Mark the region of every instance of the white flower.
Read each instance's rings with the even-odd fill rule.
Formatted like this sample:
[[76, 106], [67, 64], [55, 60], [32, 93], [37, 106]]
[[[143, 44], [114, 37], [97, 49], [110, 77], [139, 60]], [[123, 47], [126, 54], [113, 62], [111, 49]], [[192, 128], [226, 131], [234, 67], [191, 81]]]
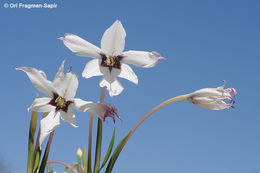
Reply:
[[[206, 88], [198, 90], [188, 95], [187, 96], [187, 100], [198, 106], [208, 109], [216, 110], [229, 109], [231, 106], [232, 108], [235, 106], [233, 106], [235, 102], [232, 96], [232, 94], [234, 98], [237, 92], [234, 88], [223, 89], [226, 83], [224, 80], [224, 84], [221, 86], [217, 88]], [[227, 104], [225, 101], [226, 99], [228, 102]]]
[[118, 76], [126, 79], [138, 85], [138, 79], [136, 75], [128, 64], [134, 65], [138, 67], [149, 68], [155, 66], [160, 59], [165, 59], [160, 54], [156, 52], [136, 51], [132, 50], [123, 52], [125, 45], [125, 41], [126, 33], [120, 21], [118, 19], [114, 24], [107, 29], [103, 35], [101, 42], [101, 49], [79, 37], [75, 35], [71, 34], [65, 34], [65, 36], [57, 39], [63, 40], [64, 44], [73, 52], [75, 52], [78, 56], [87, 57], [91, 57], [95, 59], [87, 63], [82, 73], [82, 77], [89, 78], [95, 76], [99, 76], [103, 75], [103, 78], [100, 82], [100, 87], [106, 86], [109, 93], [111, 97], [120, 94], [123, 90], [123, 86], [119, 82], [116, 77]]
[[103, 120], [105, 115], [100, 113], [100, 110], [95, 110], [102, 108], [101, 110], [106, 108], [99, 103], [94, 103], [77, 98], [74, 98], [76, 91], [78, 87], [78, 80], [76, 75], [69, 71], [65, 76], [63, 72], [64, 64], [64, 60], [53, 82], [46, 79], [45, 73], [34, 68], [28, 67], [20, 67], [15, 70], [20, 70], [25, 72], [28, 76], [35, 88], [46, 95], [46, 97], [36, 98], [32, 104], [28, 109], [37, 112], [48, 112], [47, 116], [41, 120], [41, 130], [39, 142], [40, 147], [44, 140], [60, 123], [60, 118], [66, 122], [70, 123], [72, 126], [77, 127], [76, 122], [76, 118], [72, 108], [74, 108], [82, 112], [86, 112], [86, 111], [94, 113], [99, 116]]

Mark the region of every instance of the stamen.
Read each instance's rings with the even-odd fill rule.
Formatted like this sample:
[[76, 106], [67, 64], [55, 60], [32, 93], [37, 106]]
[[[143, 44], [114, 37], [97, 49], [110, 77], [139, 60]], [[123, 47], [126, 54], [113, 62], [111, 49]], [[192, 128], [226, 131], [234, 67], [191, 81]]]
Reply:
[[111, 56], [107, 57], [106, 55], [102, 54], [100, 54], [102, 58], [101, 65], [101, 66], [106, 67], [108, 67], [110, 72], [112, 71], [112, 67], [113, 68], [121, 69], [121, 62], [120, 62], [123, 57], [119, 55], [120, 56]]
[[59, 98], [56, 98], [55, 102], [58, 107], [63, 108], [66, 106], [66, 100], [60, 96], [57, 97]]
[[62, 111], [67, 112], [68, 108], [71, 103], [73, 103], [73, 101], [66, 101], [66, 99], [60, 96], [56, 93], [53, 93], [53, 99], [48, 103], [51, 105], [56, 107], [56, 109], [54, 110], [59, 111], [61, 109]]

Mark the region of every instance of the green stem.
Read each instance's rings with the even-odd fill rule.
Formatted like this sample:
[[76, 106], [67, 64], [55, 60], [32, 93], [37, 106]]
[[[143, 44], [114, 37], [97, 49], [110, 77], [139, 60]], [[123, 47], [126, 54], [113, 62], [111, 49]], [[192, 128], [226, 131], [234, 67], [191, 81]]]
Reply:
[[[102, 140], [102, 120], [101, 120], [98, 118], [97, 132], [96, 145], [95, 161], [94, 168], [94, 173], [97, 173], [100, 165], [101, 150]], [[104, 100], [105, 91], [105, 87], [103, 87], [101, 91], [100, 102], [103, 102]]]
[[52, 131], [49, 137], [49, 138], [45, 151], [41, 164], [39, 171], [39, 173], [44, 173], [45, 168], [48, 158], [48, 156], [52, 140], [55, 130], [53, 131]]
[[36, 112], [32, 112], [32, 114], [30, 122], [29, 136], [28, 147], [28, 152], [27, 169], [27, 173], [32, 173], [33, 169], [33, 158], [34, 142], [34, 137], [36, 129], [37, 123], [37, 119], [38, 113]]
[[92, 172], [91, 165], [91, 155], [92, 139], [92, 134], [93, 118], [93, 113], [91, 113], [89, 123], [89, 134], [88, 149], [88, 154], [87, 163], [88, 161], [87, 166], [87, 173], [91, 173]]

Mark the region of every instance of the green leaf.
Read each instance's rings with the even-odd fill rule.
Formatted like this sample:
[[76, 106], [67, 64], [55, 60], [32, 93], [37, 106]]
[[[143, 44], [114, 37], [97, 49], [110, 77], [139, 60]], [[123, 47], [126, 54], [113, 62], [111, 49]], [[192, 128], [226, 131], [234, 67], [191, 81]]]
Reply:
[[33, 171], [33, 173], [36, 173], [38, 168], [39, 168], [39, 163], [41, 154], [41, 150], [38, 148], [40, 147], [38, 147], [35, 159], [35, 163]]
[[99, 169], [98, 172], [100, 172], [100, 170], [104, 167], [108, 160], [111, 154], [113, 148], [115, 136], [115, 126], [114, 129], [113, 133], [108, 149], [106, 154], [102, 163], [102, 165]]
[[42, 161], [40, 166], [39, 173], [44, 173], [44, 170], [48, 159], [48, 155], [49, 153], [50, 147], [54, 133], [56, 131], [51, 132], [51, 133], [49, 137], [49, 138], [45, 151]]
[[77, 163], [78, 161], [77, 165], [79, 165], [77, 167], [78, 173], [82, 173], [81, 164], [81, 158], [78, 154], [77, 157]]
[[118, 157], [124, 146], [126, 141], [127, 141], [128, 138], [131, 133], [131, 130], [122, 140], [117, 146], [111, 157], [107, 167], [105, 173], [111, 173], [115, 163]]
[[100, 163], [101, 150], [102, 138], [102, 120], [100, 119], [98, 119], [97, 137], [96, 142], [96, 149], [95, 158], [94, 169], [94, 173], [97, 173], [98, 171], [98, 170]]
[[86, 152], [86, 146], [84, 146], [83, 151], [83, 156], [82, 154], [83, 160], [84, 173], [87, 173], [87, 165]]
[[[36, 112], [32, 112], [32, 114], [30, 122], [29, 137], [28, 146], [28, 150], [27, 167], [27, 173], [31, 173], [33, 169], [32, 167], [33, 162], [33, 158], [34, 144], [34, 137], [36, 129], [37, 123], [37, 119], [38, 113]], [[36, 96], [35, 98], [37, 98]]]

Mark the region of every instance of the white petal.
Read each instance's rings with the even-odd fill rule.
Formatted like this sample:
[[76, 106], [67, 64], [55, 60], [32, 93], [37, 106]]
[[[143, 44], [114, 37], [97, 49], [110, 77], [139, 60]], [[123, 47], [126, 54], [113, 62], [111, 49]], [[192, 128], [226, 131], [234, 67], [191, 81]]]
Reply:
[[116, 77], [120, 74], [120, 70], [118, 69], [113, 68], [111, 72], [109, 71], [108, 67], [101, 67], [100, 69], [103, 74], [104, 74], [103, 79], [99, 82], [100, 87], [107, 87], [107, 91], [108, 90], [111, 97], [118, 95], [122, 92], [124, 88], [123, 87], [117, 80]]
[[204, 89], [200, 89], [190, 94], [194, 97], [221, 97], [223, 94], [223, 92], [218, 91], [217, 88], [202, 88]]
[[59, 83], [58, 82], [57, 88], [59, 95], [63, 97], [67, 100], [69, 100], [73, 98], [74, 98], [75, 95], [78, 87], [78, 80], [76, 74], [74, 74], [70, 72], [67, 72], [63, 80]]
[[40, 70], [39, 71], [46, 80], [47, 78], [47, 76], [44, 71]]
[[215, 110], [219, 110], [226, 109], [230, 107], [230, 105], [226, 104], [205, 104], [207, 103], [203, 104], [202, 103], [197, 105], [199, 106], [206, 109]]
[[41, 146], [45, 138], [60, 124], [60, 112], [51, 111], [46, 117], [42, 119], [40, 125], [41, 123], [40, 128], [41, 128], [40, 131], [40, 137], [39, 141], [40, 149], [41, 147]]
[[73, 107], [79, 111], [82, 112], [86, 112], [89, 108], [89, 106], [94, 102], [85, 101], [81, 99], [77, 98], [75, 98], [71, 101], [73, 101]]
[[123, 52], [125, 45], [125, 41], [126, 33], [120, 21], [118, 20], [117, 20], [107, 29], [103, 35], [101, 42], [101, 48], [104, 53], [109, 56], [110, 55], [116, 56], [121, 54]]
[[100, 61], [99, 59], [96, 59], [89, 61], [86, 65], [83, 72], [82, 73], [82, 77], [89, 78], [90, 78], [94, 76], [98, 76], [103, 75], [100, 70]]
[[135, 51], [131, 50], [129, 51], [123, 52], [123, 57], [122, 62], [127, 64], [131, 64], [136, 66], [139, 67], [147, 68], [154, 67], [158, 62], [158, 60], [162, 59], [166, 59], [162, 57], [157, 52], [153, 52], [139, 51]]
[[65, 60], [64, 59], [60, 67], [59, 68], [58, 72], [57, 72], [55, 77], [53, 81], [53, 85], [56, 86], [57, 86], [60, 81], [64, 78], [64, 71], [63, 73], [64, 69]]
[[28, 109], [29, 110], [31, 110], [37, 112], [49, 112], [55, 110], [55, 107], [49, 104], [49, 103], [51, 100], [52, 99], [48, 97], [44, 97], [42, 98], [36, 98], [33, 103]]
[[104, 119], [104, 116], [105, 110], [103, 105], [99, 103], [96, 103], [85, 101], [81, 99], [76, 98], [73, 102], [74, 102], [73, 107], [77, 109], [78, 111], [85, 112], [90, 112], [96, 115], [102, 120]]
[[118, 95], [122, 92], [124, 88], [123, 87], [116, 78], [116, 80], [115, 80], [111, 83], [110, 83], [105, 79], [107, 78], [103, 78], [100, 82], [100, 87], [104, 87], [106, 86], [110, 96], [111, 97]]
[[39, 91], [52, 98], [53, 97], [53, 93], [54, 93], [58, 92], [56, 90], [50, 81], [49, 81], [44, 77], [43, 77], [42, 73], [37, 70], [37, 69], [29, 67], [18, 67], [20, 68], [16, 68], [16, 70], [20, 70], [25, 72], [31, 81], [35, 88], [39, 90]]
[[68, 112], [60, 111], [61, 115], [61, 119], [66, 122], [70, 123], [73, 127], [78, 127], [76, 124], [76, 117], [74, 113], [71, 108], [71, 107], [70, 105], [67, 111]]
[[63, 40], [64, 44], [73, 52], [77, 54], [76, 55], [84, 57], [101, 58], [100, 56], [101, 50], [96, 46], [79, 37], [75, 35], [71, 34], [67, 33], [69, 34], [65, 34], [65, 36], [59, 39]]
[[137, 86], [138, 82], [138, 78], [134, 72], [131, 67], [126, 64], [123, 64], [122, 62], [121, 67], [121, 71], [119, 75], [119, 77], [124, 78], [136, 84]]

